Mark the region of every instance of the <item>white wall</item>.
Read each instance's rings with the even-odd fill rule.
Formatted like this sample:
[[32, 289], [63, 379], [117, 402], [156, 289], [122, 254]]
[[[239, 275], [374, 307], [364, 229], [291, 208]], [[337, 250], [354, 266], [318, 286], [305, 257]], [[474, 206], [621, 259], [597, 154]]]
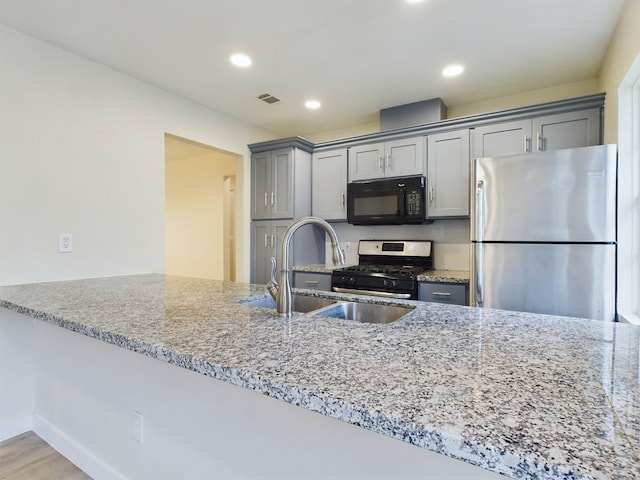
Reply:
[[[0, 25], [0, 111], [0, 284], [23, 283], [144, 272], [164, 272], [164, 134], [169, 133], [244, 156], [244, 169], [238, 173], [238, 199], [249, 191], [249, 143], [271, 139], [273, 135], [84, 59]], [[243, 248], [240, 252], [239, 281], [249, 279], [249, 206], [245, 203], [238, 233]], [[65, 254], [56, 252], [59, 232], [73, 233], [73, 252]]]

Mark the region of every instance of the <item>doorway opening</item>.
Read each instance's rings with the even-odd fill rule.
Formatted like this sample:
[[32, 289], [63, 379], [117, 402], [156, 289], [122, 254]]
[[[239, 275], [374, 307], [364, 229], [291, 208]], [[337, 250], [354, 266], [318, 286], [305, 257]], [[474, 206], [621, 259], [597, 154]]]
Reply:
[[236, 236], [237, 202], [235, 201], [237, 166], [243, 158], [239, 155], [165, 133], [165, 274], [232, 281], [236, 281]]

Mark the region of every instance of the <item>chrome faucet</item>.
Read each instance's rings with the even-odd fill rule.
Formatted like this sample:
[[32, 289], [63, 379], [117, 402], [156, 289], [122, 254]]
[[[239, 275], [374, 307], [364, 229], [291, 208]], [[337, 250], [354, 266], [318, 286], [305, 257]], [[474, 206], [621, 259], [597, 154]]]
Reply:
[[312, 216], [305, 216], [297, 219], [292, 222], [284, 233], [281, 246], [281, 257], [280, 279], [279, 284], [276, 280], [276, 259], [272, 257], [271, 260], [272, 266], [271, 275], [271, 279], [267, 285], [267, 289], [275, 301], [278, 314], [285, 316], [290, 316], [292, 312], [292, 306], [293, 300], [291, 283], [289, 278], [290, 266], [289, 250], [293, 235], [299, 228], [305, 225], [316, 225], [322, 228], [330, 237], [332, 245], [333, 263], [337, 265], [345, 264], [344, 252], [341, 249], [336, 233], [332, 227], [324, 220], [318, 217]]

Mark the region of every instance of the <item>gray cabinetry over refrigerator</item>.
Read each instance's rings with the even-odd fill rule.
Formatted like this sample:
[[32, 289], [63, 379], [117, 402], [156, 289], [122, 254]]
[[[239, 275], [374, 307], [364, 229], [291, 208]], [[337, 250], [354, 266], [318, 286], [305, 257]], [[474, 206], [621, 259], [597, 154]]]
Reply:
[[427, 140], [427, 217], [432, 219], [450, 217], [469, 217], [469, 181], [470, 161], [469, 128], [454, 131], [428, 135]]
[[347, 187], [347, 147], [333, 150], [314, 152], [312, 156], [312, 214], [328, 221], [346, 221], [347, 217], [346, 195]]
[[348, 158], [349, 170], [349, 182], [390, 177], [416, 175], [425, 175], [424, 141], [422, 136], [417, 137], [406, 138], [377, 143], [353, 146], [349, 148]]
[[587, 109], [549, 115], [537, 116], [528, 119], [516, 120], [485, 125], [476, 127], [473, 131], [472, 140], [472, 157], [477, 158], [498, 156], [590, 146], [600, 144], [602, 140], [601, 127], [601, 108], [596, 108]]

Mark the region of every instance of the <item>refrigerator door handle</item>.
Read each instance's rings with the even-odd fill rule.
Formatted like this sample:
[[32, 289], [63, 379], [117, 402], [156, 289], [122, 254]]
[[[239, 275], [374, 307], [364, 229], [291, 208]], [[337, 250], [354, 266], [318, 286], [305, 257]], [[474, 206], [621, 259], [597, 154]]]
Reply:
[[474, 235], [475, 240], [479, 242], [483, 241], [484, 233], [483, 235], [484, 223], [484, 180], [478, 180], [476, 184], [475, 213], [475, 220], [474, 224], [475, 236]]

